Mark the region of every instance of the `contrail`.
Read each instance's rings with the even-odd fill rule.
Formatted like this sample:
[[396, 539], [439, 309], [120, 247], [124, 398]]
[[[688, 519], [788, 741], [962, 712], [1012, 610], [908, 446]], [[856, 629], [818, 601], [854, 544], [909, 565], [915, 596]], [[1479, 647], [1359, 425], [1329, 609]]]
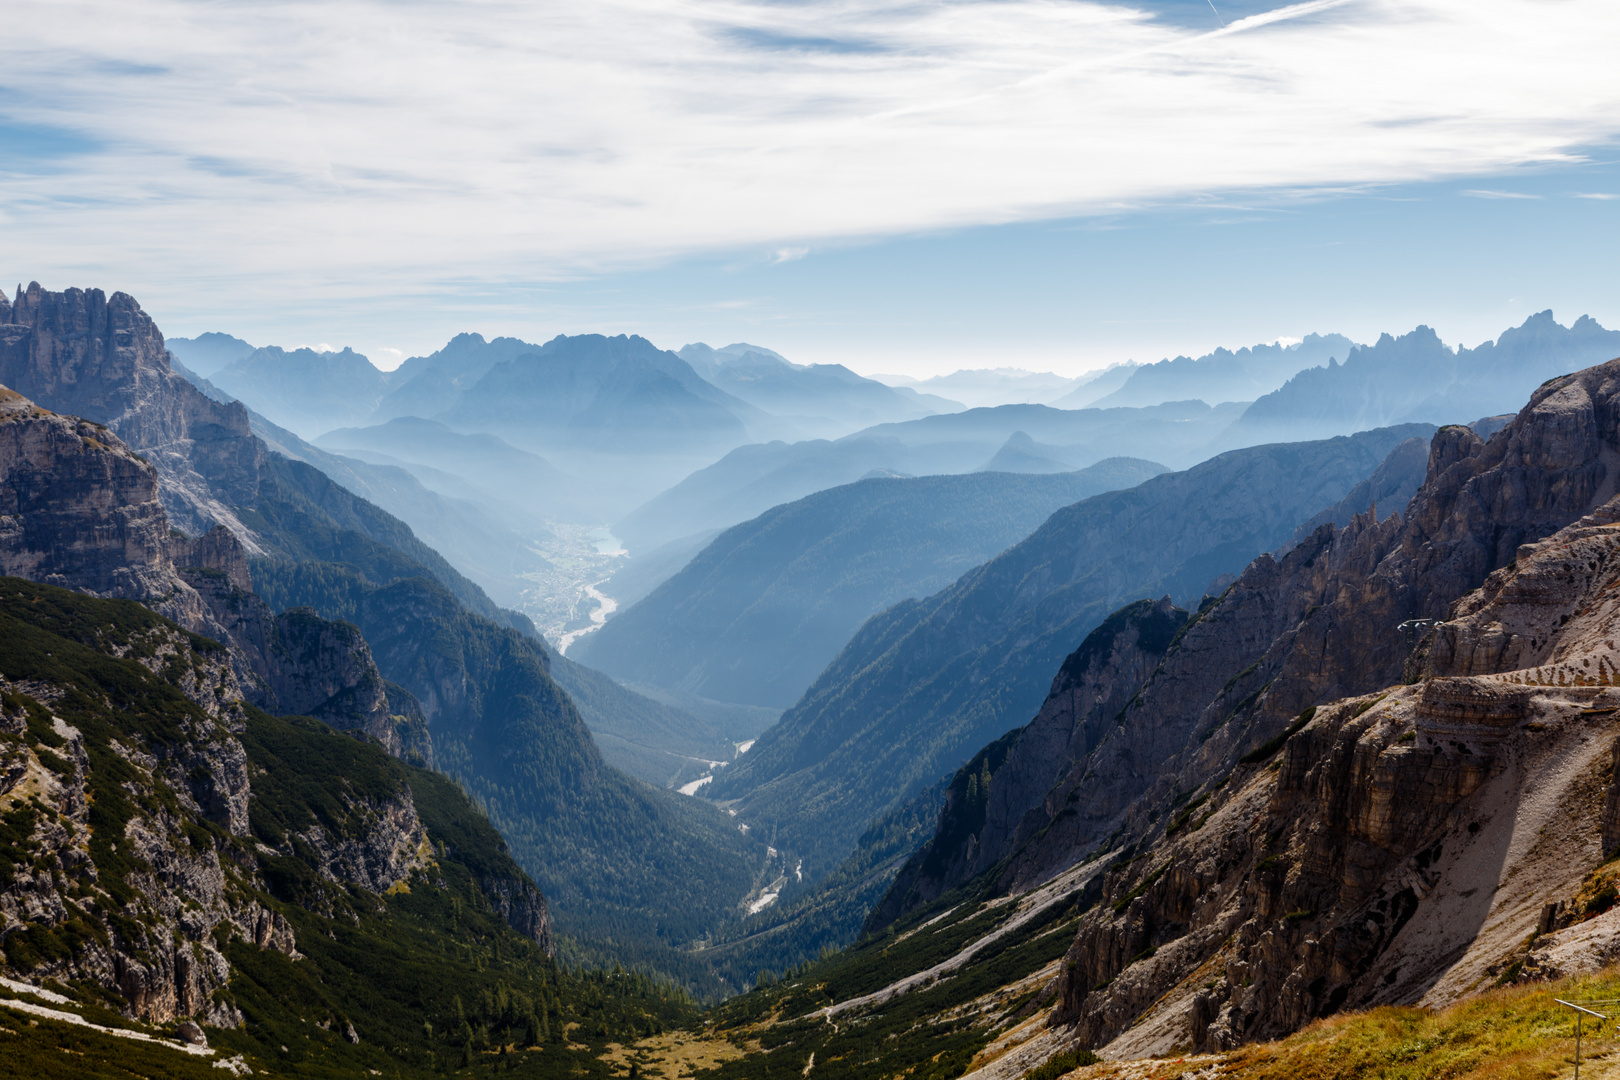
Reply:
[[1225, 27], [1226, 25], [1223, 18], [1221, 17], [1212, 0], [1207, 0], [1212, 10], [1216, 15], [1222, 26]]

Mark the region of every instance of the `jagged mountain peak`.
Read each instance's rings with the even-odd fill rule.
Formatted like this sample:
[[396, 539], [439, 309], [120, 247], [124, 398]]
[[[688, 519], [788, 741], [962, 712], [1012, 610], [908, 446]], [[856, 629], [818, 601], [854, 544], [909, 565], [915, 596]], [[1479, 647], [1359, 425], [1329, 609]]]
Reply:
[[[1206, 599], [1156, 660], [1104, 653], [1099, 634], [1065, 663], [1128, 702], [1089, 739], [1076, 739], [1074, 678], [1061, 675], [1036, 721], [997, 745], [973, 829], [946, 813], [933, 842], [903, 870], [877, 924], [981, 872], [991, 887], [1021, 893], [1064, 872], [1094, 877], [1102, 902], [1082, 919], [1059, 980], [1054, 1032], [1112, 1055], [1145, 1056], [1183, 1045], [1217, 1049], [1283, 1032], [1345, 1006], [1390, 1003], [1444, 1004], [1515, 964], [1563, 972], [1582, 949], [1577, 928], [1526, 955], [1526, 936], [1562, 927], [1556, 906], [1620, 840], [1620, 792], [1606, 794], [1617, 690], [1614, 583], [1620, 571], [1620, 359], [1551, 380], [1491, 439], [1458, 424], [1440, 429], [1430, 442], [1423, 484], [1401, 515], [1366, 509], [1341, 526], [1326, 522], [1281, 557], [1259, 556], [1221, 596]], [[1509, 845], [1510, 837], [1556, 833], [1557, 845]]]

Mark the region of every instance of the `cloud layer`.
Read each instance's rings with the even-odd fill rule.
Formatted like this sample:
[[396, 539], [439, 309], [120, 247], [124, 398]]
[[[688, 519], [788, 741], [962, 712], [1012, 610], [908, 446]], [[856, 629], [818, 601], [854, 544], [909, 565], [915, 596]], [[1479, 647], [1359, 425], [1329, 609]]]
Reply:
[[15, 6], [0, 38], [0, 223], [14, 268], [161, 278], [166, 287], [254, 291], [324, 289], [355, 296], [408, 284], [535, 281], [628, 266], [700, 250], [758, 246], [768, 259], [792, 260], [824, 240], [1105, 211], [1232, 190], [1313, 188], [1491, 173], [1520, 163], [1558, 161], [1620, 134], [1620, 7], [1611, 0], [1311, 0], [1199, 32], [1137, 8], [1078, 0], [910, 0], [482, 2], [66, 2]]

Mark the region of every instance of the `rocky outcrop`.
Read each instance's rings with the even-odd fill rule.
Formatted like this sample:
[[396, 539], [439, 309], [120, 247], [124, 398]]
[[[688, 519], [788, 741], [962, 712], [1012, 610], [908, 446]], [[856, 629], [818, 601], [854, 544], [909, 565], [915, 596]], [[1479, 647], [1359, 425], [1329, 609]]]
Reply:
[[1053, 787], [1042, 829], [1000, 863], [1001, 883], [1016, 890], [1096, 851], [1113, 850], [1102, 904], [1084, 919], [1061, 978], [1058, 1018], [1078, 1041], [1122, 1054], [1217, 1046], [1283, 1033], [1340, 1007], [1388, 1002], [1445, 1003], [1507, 970], [1549, 903], [1568, 897], [1602, 854], [1613, 795], [1615, 680], [1620, 501], [1612, 501], [1620, 474], [1620, 361], [1552, 381], [1488, 443], [1466, 427], [1441, 429], [1431, 445], [1426, 481], [1403, 518], [1362, 515], [1341, 530], [1327, 524], [1281, 559], [1259, 558], [1229, 591], [1198, 613], [1122, 714], [1119, 726]]
[[549, 955], [554, 955], [555, 947], [549, 910], [538, 888], [526, 880], [486, 876], [482, 882], [483, 891], [512, 928], [536, 942]]
[[161, 597], [174, 591], [178, 584], [166, 556], [169, 526], [158, 495], [156, 473], [101, 424], [51, 413], [6, 387], [0, 387], [0, 572], [77, 588], [100, 595], [133, 598]]
[[[874, 931], [991, 868], [1051, 818], [1044, 803], [1068, 765], [1083, 758], [1110, 735], [1123, 708], [1161, 662], [1188, 616], [1167, 598], [1128, 605], [1109, 617], [1065, 660], [1037, 717], [1010, 740], [1002, 740], [970, 761], [949, 786], [935, 836], [905, 864], [887, 895], [867, 919], [866, 930]], [[981, 769], [990, 782], [979, 780]]]
[[433, 850], [408, 790], [388, 799], [344, 797], [345, 808], [360, 825], [358, 829], [338, 831], [319, 822], [288, 838], [282, 848], [287, 855], [298, 853], [326, 880], [339, 884], [355, 884], [374, 893], [383, 893], [429, 864]]
[[119, 292], [109, 297], [98, 289], [51, 292], [32, 282], [0, 316], [0, 383], [55, 410], [105, 425], [155, 466], [162, 479], [160, 494], [172, 523], [192, 534], [202, 534], [217, 524], [226, 525], [251, 552], [258, 550], [253, 534], [231, 507], [253, 504], [266, 451], [250, 430], [247, 410], [238, 403], [224, 404], [211, 400], [171, 370], [162, 335], [132, 296]]
[[387, 690], [363, 636], [353, 624], [323, 620], [309, 608], [295, 608], [276, 616], [265, 652], [268, 682], [280, 713], [316, 716], [340, 730], [365, 733], [397, 756], [403, 746], [391, 713]]
[[221, 525], [194, 539], [172, 531], [159, 495], [158, 471], [103, 425], [46, 411], [13, 391], [0, 386], [0, 572], [103, 596], [138, 600], [194, 631], [230, 644], [240, 687], [254, 704], [273, 712], [312, 715], [346, 731], [363, 732], [398, 754], [405, 748], [382, 681], [363, 636], [351, 625], [323, 620], [305, 609], [276, 616], [252, 591], [245, 550], [232, 532]]

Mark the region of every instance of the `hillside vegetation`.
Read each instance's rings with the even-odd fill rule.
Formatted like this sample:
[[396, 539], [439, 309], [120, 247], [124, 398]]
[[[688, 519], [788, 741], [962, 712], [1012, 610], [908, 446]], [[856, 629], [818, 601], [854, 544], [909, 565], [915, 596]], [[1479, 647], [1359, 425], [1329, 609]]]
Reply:
[[[15, 578], [0, 578], [0, 753], [34, 777], [0, 792], [0, 898], [9, 908], [20, 895], [36, 905], [35, 916], [4, 939], [5, 966], [54, 998], [14, 983], [0, 992], [0, 1071], [9, 1076], [205, 1076], [173, 1047], [70, 1027], [63, 1015], [161, 1040], [175, 1031], [172, 1003], [161, 990], [170, 955], [181, 994], [202, 994], [216, 1060], [239, 1057], [257, 1073], [314, 1077], [427, 1075], [483, 1063], [528, 1076], [608, 1075], [597, 1059], [609, 1040], [648, 1035], [691, 1020], [691, 1002], [668, 983], [621, 973], [575, 974], [548, 957], [543, 905], [492, 825], [450, 781], [307, 718], [275, 718], [249, 706], [216, 719], [190, 696], [217, 678], [224, 651], [132, 602], [100, 600]], [[247, 805], [237, 810], [220, 786], [243, 779]], [[420, 827], [421, 843], [414, 851], [391, 833]], [[18, 1001], [55, 1010], [57, 1020], [19, 1010]], [[524, 902], [530, 913], [522, 933], [508, 921]]]

